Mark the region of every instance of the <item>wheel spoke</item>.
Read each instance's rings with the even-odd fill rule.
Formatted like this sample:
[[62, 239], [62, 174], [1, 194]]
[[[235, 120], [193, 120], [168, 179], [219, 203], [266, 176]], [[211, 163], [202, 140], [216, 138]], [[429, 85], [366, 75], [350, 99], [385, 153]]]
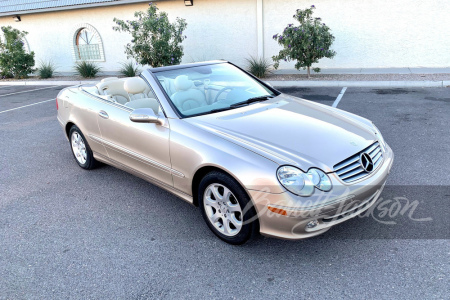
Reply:
[[213, 223], [217, 223], [221, 217], [221, 214], [216, 211], [217, 212], [213, 214], [210, 218]]
[[224, 234], [228, 235], [229, 234], [231, 233], [232, 229], [230, 227], [230, 223], [229, 225], [230, 221], [226, 218], [222, 218], [223, 224], [223, 228]]
[[217, 201], [222, 200], [223, 197], [220, 194], [218, 188], [219, 190], [219, 186], [214, 185], [211, 189], [212, 192], [214, 196]]
[[230, 196], [232, 195], [231, 191], [228, 188], [224, 187], [223, 186], [224, 190], [222, 200], [228, 204], [230, 200]]
[[207, 197], [206, 200], [205, 204], [214, 208], [217, 210], [219, 207], [218, 203], [209, 197]]
[[239, 205], [237, 204], [231, 204], [233, 205], [228, 205], [228, 210], [231, 212], [241, 212], [241, 209]]

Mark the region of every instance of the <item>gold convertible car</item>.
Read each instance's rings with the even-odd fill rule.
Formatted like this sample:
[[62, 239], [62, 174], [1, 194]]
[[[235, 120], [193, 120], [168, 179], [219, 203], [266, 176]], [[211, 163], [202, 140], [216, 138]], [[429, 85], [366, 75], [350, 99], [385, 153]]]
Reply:
[[188, 202], [199, 207], [206, 224], [221, 239], [232, 244], [242, 244], [255, 234], [288, 239], [298, 239], [310, 237], [323, 233], [335, 225], [361, 214], [374, 204], [382, 191], [393, 162], [394, 154], [375, 125], [369, 120], [341, 110], [283, 94], [229, 62], [215, 61], [150, 69], [133, 78], [105, 78], [95, 85], [79, 85], [62, 90], [57, 97], [57, 117], [69, 141], [75, 159], [79, 166], [88, 170], [102, 162], [127, 171], [169, 191]]

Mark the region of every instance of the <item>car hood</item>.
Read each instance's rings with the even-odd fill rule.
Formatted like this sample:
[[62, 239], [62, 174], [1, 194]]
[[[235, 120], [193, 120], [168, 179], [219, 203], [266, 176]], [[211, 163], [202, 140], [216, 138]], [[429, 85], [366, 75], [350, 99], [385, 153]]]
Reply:
[[185, 119], [189, 123], [220, 136], [232, 142], [266, 157], [280, 164], [289, 164], [298, 166], [305, 171], [311, 167], [317, 167], [327, 172], [332, 172], [334, 165], [372, 144], [376, 138], [375, 132], [363, 118], [344, 113], [340, 110], [283, 94], [275, 98], [262, 102], [223, 112]]

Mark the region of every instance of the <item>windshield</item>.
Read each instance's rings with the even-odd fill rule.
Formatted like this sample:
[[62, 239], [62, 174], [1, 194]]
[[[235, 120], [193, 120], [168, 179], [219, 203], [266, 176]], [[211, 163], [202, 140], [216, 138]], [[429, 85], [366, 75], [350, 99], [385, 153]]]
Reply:
[[263, 101], [276, 95], [272, 91], [233, 65], [226, 63], [216, 64], [156, 72], [155, 74], [181, 116], [186, 117], [201, 115], [234, 108], [239, 107], [240, 103], [246, 101], [243, 105], [258, 101]]

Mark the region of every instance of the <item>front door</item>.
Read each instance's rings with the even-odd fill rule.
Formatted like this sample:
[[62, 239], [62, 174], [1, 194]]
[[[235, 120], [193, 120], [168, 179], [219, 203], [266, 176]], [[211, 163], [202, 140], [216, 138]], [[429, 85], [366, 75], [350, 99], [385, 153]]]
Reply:
[[104, 110], [99, 111], [98, 122], [102, 137], [102, 141], [107, 151], [109, 158], [125, 166], [168, 185], [173, 186], [171, 171], [171, 167], [169, 149], [169, 126], [167, 121], [165, 125], [146, 123], [135, 123], [130, 120], [129, 116], [132, 110], [115, 103], [104, 105]]

